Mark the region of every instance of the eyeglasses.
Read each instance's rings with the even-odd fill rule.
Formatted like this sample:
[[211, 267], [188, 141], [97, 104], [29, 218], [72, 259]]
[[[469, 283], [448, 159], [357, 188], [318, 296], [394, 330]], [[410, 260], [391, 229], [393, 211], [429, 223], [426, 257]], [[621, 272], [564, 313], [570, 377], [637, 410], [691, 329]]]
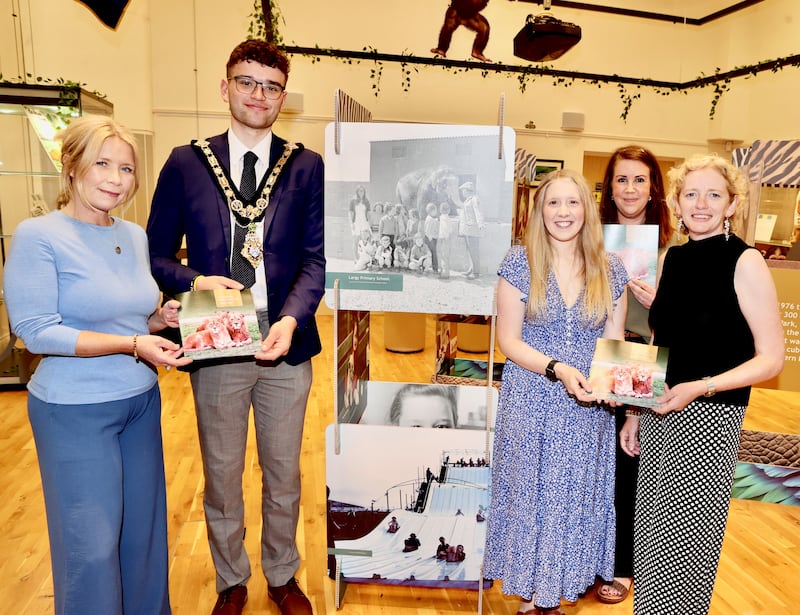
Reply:
[[270, 81], [260, 82], [248, 76], [235, 76], [227, 79], [229, 81], [233, 80], [235, 82], [237, 91], [243, 94], [251, 95], [255, 92], [257, 87], [260, 86], [263, 96], [268, 99], [274, 100], [279, 98], [284, 91], [284, 87], [279, 84]]

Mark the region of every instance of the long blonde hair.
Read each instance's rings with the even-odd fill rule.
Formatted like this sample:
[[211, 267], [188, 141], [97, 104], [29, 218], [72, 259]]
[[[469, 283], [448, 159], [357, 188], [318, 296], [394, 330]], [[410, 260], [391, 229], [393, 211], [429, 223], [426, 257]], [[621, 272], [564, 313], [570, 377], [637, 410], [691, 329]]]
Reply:
[[85, 115], [75, 119], [64, 129], [60, 131], [56, 137], [61, 143], [61, 190], [57, 198], [57, 208], [60, 209], [67, 205], [75, 196], [76, 191], [81, 199], [85, 200], [76, 180], [84, 177], [97, 161], [104, 142], [110, 137], [117, 137], [132, 147], [134, 167], [134, 184], [125, 201], [126, 203], [133, 199], [139, 185], [138, 149], [135, 138], [128, 130], [109, 117], [96, 115]]
[[612, 313], [613, 303], [609, 281], [609, 274], [599, 212], [589, 187], [583, 176], [571, 170], [565, 169], [548, 174], [535, 192], [529, 219], [526, 241], [527, 256], [530, 270], [530, 289], [528, 301], [528, 315], [532, 318], [541, 318], [547, 315], [547, 278], [553, 264], [553, 256], [550, 237], [544, 225], [543, 210], [548, 189], [556, 179], [569, 179], [576, 184], [584, 211], [584, 223], [579, 233], [577, 247], [585, 289], [582, 298], [584, 312], [587, 322], [599, 323]]

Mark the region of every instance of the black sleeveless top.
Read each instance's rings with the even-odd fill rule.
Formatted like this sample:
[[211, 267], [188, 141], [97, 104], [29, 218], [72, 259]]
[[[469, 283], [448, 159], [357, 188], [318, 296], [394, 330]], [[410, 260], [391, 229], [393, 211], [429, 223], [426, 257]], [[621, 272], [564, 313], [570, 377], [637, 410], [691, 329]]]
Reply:
[[[654, 344], [669, 348], [666, 382], [670, 386], [719, 374], [752, 358], [755, 353], [754, 340], [750, 329], [740, 309], [734, 286], [734, 275], [737, 262], [744, 251], [751, 248], [737, 236], [731, 234], [727, 242], [723, 234], [669, 248], [666, 255], [656, 295], [650, 311], [649, 322], [654, 334]], [[750, 386], [718, 393], [709, 401], [744, 406], [749, 402]]]

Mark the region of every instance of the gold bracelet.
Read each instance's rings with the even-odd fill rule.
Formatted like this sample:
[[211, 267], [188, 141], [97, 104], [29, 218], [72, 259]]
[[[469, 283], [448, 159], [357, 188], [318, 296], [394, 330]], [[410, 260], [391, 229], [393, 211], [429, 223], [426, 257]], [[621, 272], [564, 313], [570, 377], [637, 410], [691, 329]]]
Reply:
[[133, 353], [132, 351], [133, 356], [137, 363], [139, 362], [138, 348], [137, 347], [138, 334], [133, 335]]
[[194, 292], [196, 289], [196, 283], [199, 278], [204, 277], [202, 274], [196, 274], [192, 279], [190, 283], [190, 291]]
[[636, 409], [631, 408], [627, 408], [625, 413], [626, 417], [630, 417], [633, 416], [637, 417], [641, 415], [641, 411]]

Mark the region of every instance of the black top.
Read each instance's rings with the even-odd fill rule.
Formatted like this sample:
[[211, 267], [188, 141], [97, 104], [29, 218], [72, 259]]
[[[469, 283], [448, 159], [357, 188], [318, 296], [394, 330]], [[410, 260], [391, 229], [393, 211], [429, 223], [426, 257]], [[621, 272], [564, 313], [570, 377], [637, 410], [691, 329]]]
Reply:
[[[726, 241], [724, 234], [670, 248], [666, 255], [656, 295], [650, 311], [649, 322], [654, 334], [654, 344], [669, 348], [666, 382], [671, 386], [724, 372], [752, 358], [755, 353], [754, 340], [750, 329], [740, 309], [734, 285], [734, 275], [737, 262], [744, 251], [752, 248], [734, 234]], [[710, 401], [735, 405], [748, 405], [750, 386], [737, 389], [717, 393]]]

